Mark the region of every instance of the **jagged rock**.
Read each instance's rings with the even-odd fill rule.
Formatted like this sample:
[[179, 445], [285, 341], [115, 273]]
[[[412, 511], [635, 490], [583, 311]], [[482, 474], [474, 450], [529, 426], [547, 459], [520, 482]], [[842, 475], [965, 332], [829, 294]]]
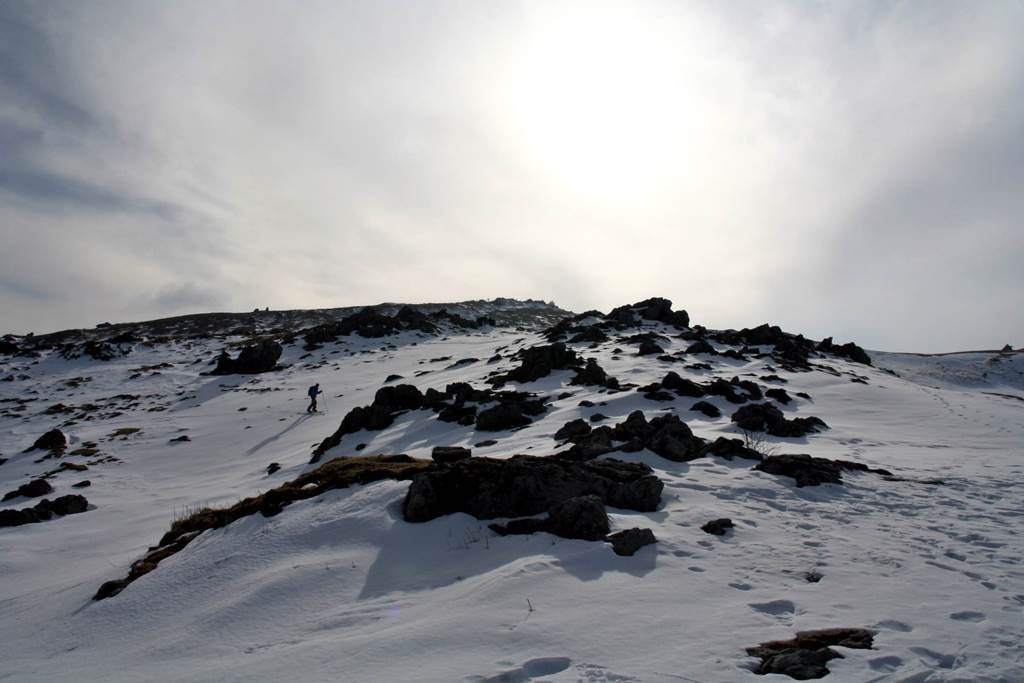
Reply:
[[65, 495], [52, 500], [44, 499], [31, 508], [17, 509], [8, 509], [0, 510], [0, 527], [11, 527], [51, 520], [54, 515], [66, 515], [84, 512], [88, 506], [87, 500], [83, 496], [77, 495]]
[[617, 389], [619, 385], [618, 381], [614, 378], [609, 376], [600, 366], [595, 359], [592, 358], [587, 360], [586, 365], [581, 369], [576, 369], [576, 374], [570, 382], [572, 385], [595, 386], [603, 386], [609, 388]]
[[645, 445], [649, 450], [666, 459], [679, 462], [692, 460], [702, 456], [701, 450], [705, 441], [694, 436], [688, 426], [675, 415], [663, 415], [650, 420], [650, 424], [655, 432], [645, 440]]
[[841, 471], [850, 471], [871, 472], [883, 475], [892, 476], [890, 471], [879, 468], [870, 468], [860, 463], [842, 460], [833, 460], [802, 454], [785, 454], [766, 457], [754, 468], [767, 473], [790, 477], [796, 481], [798, 487], [818, 485], [824, 483], [842, 484]]
[[764, 456], [753, 449], [746, 446], [742, 440], [735, 438], [718, 437], [715, 441], [704, 447], [703, 451], [705, 455], [713, 455], [727, 460], [731, 460], [737, 457], [759, 461], [763, 460]]
[[532, 516], [548, 511], [569, 498], [590, 495], [597, 495], [603, 503], [616, 507], [641, 511], [653, 511], [659, 504], [663, 484], [647, 466], [610, 459], [586, 462], [575, 462], [555, 457], [540, 457], [518, 455], [506, 460], [479, 457], [456, 462], [441, 470], [428, 472], [412, 481], [402, 507], [404, 520], [411, 522], [421, 522], [456, 512], [464, 512], [480, 519]]
[[841, 345], [835, 345], [830, 336], [820, 342], [815, 349], [849, 359], [855, 362], [871, 366], [872, 362], [869, 355], [860, 347], [852, 342]]
[[467, 426], [474, 424], [477, 414], [478, 406], [470, 405], [455, 405], [453, 406], [446, 406], [439, 411], [437, 419], [441, 421], [455, 423]]
[[525, 416], [520, 406], [514, 403], [507, 403], [497, 405], [482, 411], [477, 415], [475, 427], [479, 431], [502, 431], [525, 426], [531, 423], [529, 417]]
[[169, 443], [177, 443], [190, 442], [191, 438], [187, 435], [180, 435], [180, 436], [169, 439]]
[[734, 525], [731, 519], [727, 518], [720, 518], [708, 522], [701, 526], [701, 530], [709, 534], [723, 536], [727, 533], [728, 530], [734, 528]]
[[686, 353], [691, 354], [701, 353], [712, 354], [717, 354], [717, 351], [706, 340], [702, 339], [687, 347]]
[[[661, 415], [648, 422], [642, 411], [631, 412], [624, 421], [613, 428], [605, 426], [594, 429], [588, 434], [574, 438], [574, 447], [560, 454], [569, 459], [584, 461], [615, 450], [634, 452], [646, 448], [666, 459], [677, 461], [687, 461], [700, 457], [705, 441], [693, 435], [689, 427], [675, 415]], [[617, 446], [612, 442], [623, 442]]]
[[785, 389], [779, 388], [772, 388], [765, 391], [764, 394], [766, 397], [771, 398], [785, 405], [791, 402], [792, 398], [788, 394]]
[[282, 345], [274, 341], [266, 340], [242, 348], [237, 359], [232, 359], [224, 350], [217, 359], [217, 366], [210, 374], [217, 375], [240, 374], [254, 374], [266, 372], [273, 370], [283, 351]]
[[590, 425], [582, 419], [578, 418], [570, 421], [565, 424], [555, 433], [554, 438], [558, 441], [575, 441], [584, 436], [588, 435], [591, 431]]
[[624, 556], [632, 556], [639, 548], [656, 543], [656, 539], [652, 531], [646, 528], [633, 528], [614, 533], [607, 536], [605, 539], [611, 543], [614, 551], [617, 555]]
[[638, 350], [638, 355], [642, 356], [664, 354], [664, 349], [656, 343], [650, 340], [646, 339], [640, 342]]
[[609, 521], [602, 499], [596, 495], [586, 495], [566, 499], [553, 507], [549, 513], [548, 528], [552, 534], [565, 538], [595, 541], [603, 538], [609, 533]]
[[532, 382], [548, 375], [554, 370], [577, 369], [583, 363], [574, 350], [567, 348], [564, 343], [559, 342], [546, 346], [536, 346], [524, 349], [517, 354], [520, 359], [520, 366], [506, 373], [489, 378], [488, 382], [496, 386], [500, 386], [506, 382], [511, 381], [522, 383]]
[[451, 447], [437, 446], [432, 449], [431, 459], [435, 462], [442, 464], [448, 464], [467, 459], [471, 457], [471, 449], [463, 447]]
[[660, 383], [663, 388], [673, 391], [678, 395], [692, 397], [703, 397], [706, 393], [703, 387], [697, 383], [691, 380], [683, 378], [673, 371], [669, 371], [665, 376]]
[[281, 469], [280, 464], [276, 462], [272, 462], [267, 466], [266, 471], [268, 476], [272, 475]]
[[616, 307], [605, 318], [624, 327], [635, 324], [637, 319], [656, 321], [680, 327], [689, 327], [689, 316], [685, 310], [673, 311], [671, 301], [665, 298], [655, 297], [631, 305]]
[[58, 429], [54, 429], [47, 432], [37, 439], [33, 444], [26, 452], [39, 449], [49, 451], [53, 454], [60, 454], [64, 452], [67, 446], [67, 437]]
[[718, 407], [706, 401], [699, 401], [691, 406], [690, 410], [700, 412], [706, 416], [712, 418], [716, 418], [721, 417], [721, 412]]
[[783, 414], [774, 404], [769, 403], [747, 404], [737, 410], [731, 418], [741, 430], [756, 432], [765, 431], [774, 436], [785, 437], [798, 437], [828, 428], [827, 424], [819, 418], [813, 416], [797, 418], [790, 420], [785, 418]]
[[373, 405], [392, 412], [407, 410], [416, 410], [424, 407], [425, 403], [424, 397], [417, 387], [407, 384], [394, 385], [396, 386], [381, 387], [375, 394]]
[[18, 489], [9, 492], [3, 496], [2, 501], [7, 501], [19, 497], [33, 498], [42, 496], [52, 492], [54, 488], [44, 479], [35, 479], [18, 487]]
[[587, 435], [576, 438], [574, 445], [569, 451], [562, 453], [565, 457], [581, 461], [591, 460], [599, 456], [615, 451], [616, 447], [612, 443], [613, 431], [611, 427], [603, 426], [592, 430]]
[[748, 655], [760, 658], [761, 662], [754, 673], [763, 675], [770, 674], [783, 674], [798, 680], [805, 680], [822, 678], [830, 673], [826, 665], [829, 660], [844, 657], [829, 647], [837, 646], [855, 649], [872, 649], [875, 632], [861, 628], [834, 628], [812, 631], [798, 632], [792, 640], [766, 642], [746, 650]]
[[21, 351], [20, 347], [10, 338], [5, 337], [0, 339], [0, 355], [18, 355]]
[[747, 396], [738, 394], [735, 386], [730, 382], [720, 378], [717, 378], [705, 386], [705, 390], [708, 395], [721, 396], [731, 403], [738, 404], [744, 403], [748, 400]]
[[86, 498], [80, 495], [65, 495], [57, 498], [52, 501], [44, 500], [37, 504], [36, 509], [43, 507], [54, 513], [62, 516], [81, 513], [86, 511], [88, 507], [88, 503]]
[[85, 488], [91, 486], [91, 480], [83, 480], [72, 485], [72, 488]]

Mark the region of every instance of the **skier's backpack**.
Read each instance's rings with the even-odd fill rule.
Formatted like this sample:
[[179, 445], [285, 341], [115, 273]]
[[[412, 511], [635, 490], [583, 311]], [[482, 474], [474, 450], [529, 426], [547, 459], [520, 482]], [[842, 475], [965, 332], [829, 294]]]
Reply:
[[317, 385], [314, 385], [308, 388], [307, 394], [310, 398], [314, 398], [318, 393], [318, 389]]

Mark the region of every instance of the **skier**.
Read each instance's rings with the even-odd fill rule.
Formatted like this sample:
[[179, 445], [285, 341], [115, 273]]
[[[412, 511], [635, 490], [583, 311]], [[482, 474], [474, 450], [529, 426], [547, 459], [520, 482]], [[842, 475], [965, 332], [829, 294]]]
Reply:
[[323, 392], [319, 388], [319, 384], [314, 384], [309, 388], [307, 393], [311, 401], [310, 405], [307, 408], [307, 413], [317, 412], [317, 396]]

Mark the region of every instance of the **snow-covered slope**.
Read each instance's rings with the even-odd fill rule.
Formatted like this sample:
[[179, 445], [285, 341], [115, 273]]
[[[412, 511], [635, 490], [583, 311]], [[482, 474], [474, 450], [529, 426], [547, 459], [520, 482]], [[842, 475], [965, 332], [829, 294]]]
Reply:
[[[399, 510], [408, 482], [384, 481], [332, 492], [291, 505], [271, 519], [256, 515], [204, 534], [112, 599], [91, 601], [100, 583], [120, 577], [178, 518], [203, 505], [226, 505], [309, 471], [310, 450], [354, 407], [367, 404], [391, 374], [424, 390], [462, 381], [481, 387], [488, 372], [512, 367], [515, 350], [548, 343], [537, 333], [489, 327], [436, 335], [408, 332], [375, 340], [353, 335], [308, 353], [299, 342], [285, 347], [281, 371], [249, 376], [201, 376], [225, 339], [193, 339], [135, 346], [130, 355], [112, 360], [0, 357], [0, 439], [0, 494], [67, 462], [87, 464], [87, 471], [62, 471], [50, 479], [55, 496], [83, 492], [91, 506], [87, 512], [0, 531], [0, 677], [18, 681], [263, 680], [427, 681], [758, 681], [744, 648], [807, 629], [854, 626], [877, 629], [873, 650], [843, 649], [828, 678], [840, 681], [1024, 681], [1024, 575], [1020, 524], [1024, 510], [1024, 401], [998, 394], [1023, 394], [1010, 369], [995, 383], [970, 383], [941, 357], [871, 354], [887, 372], [832, 356], [814, 362], [832, 371], [789, 372], [767, 357], [740, 360], [695, 353], [676, 363], [642, 355], [616, 337], [606, 343], [570, 345], [624, 383], [642, 385], [661, 380], [669, 369], [696, 381], [737, 376], [810, 396], [781, 407], [788, 417], [818, 415], [831, 429], [799, 438], [766, 437], [762, 449], [850, 460], [890, 470], [898, 479], [846, 472], [843, 484], [796, 488], [792, 480], [752, 469], [753, 461], [707, 458], [672, 463], [645, 449], [611, 456], [650, 465], [666, 485], [659, 510], [647, 513], [610, 509], [612, 529], [651, 528], [659, 541], [629, 557], [616, 556], [605, 543], [563, 539], [549, 534], [497, 537], [484, 522], [460, 513], [419, 524], [405, 523]], [[713, 419], [689, 410], [695, 398], [652, 401], [639, 392], [570, 386], [571, 371], [559, 371], [517, 388], [552, 398], [547, 413], [521, 430], [482, 434], [472, 427], [438, 421], [430, 411], [409, 411], [384, 431], [349, 434], [324, 457], [400, 452], [426, 459], [434, 446], [497, 443], [473, 449], [474, 457], [553, 453], [555, 431], [570, 419], [603, 414], [612, 425], [639, 408], [649, 417], [674, 411], [702, 438], [738, 435], [728, 417], [737, 406], [711, 396], [724, 415]], [[92, 441], [98, 453], [38, 461], [41, 452], [23, 453], [44, 432], [59, 425], [71, 439], [69, 453]], [[690, 346], [673, 327], [647, 322], [670, 355]], [[318, 381], [326, 415], [305, 414], [305, 388]], [[723, 538], [703, 533], [700, 525], [727, 516], [737, 527]], [[37, 499], [16, 498], [0, 507], [28, 508]], [[1019, 368], [1018, 355], [999, 361], [1001, 369]]]

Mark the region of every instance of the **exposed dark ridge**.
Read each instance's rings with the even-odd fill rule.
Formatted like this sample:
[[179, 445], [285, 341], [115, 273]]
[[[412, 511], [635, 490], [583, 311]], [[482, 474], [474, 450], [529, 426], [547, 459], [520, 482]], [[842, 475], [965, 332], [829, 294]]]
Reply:
[[145, 556], [133, 563], [126, 578], [105, 582], [92, 599], [97, 600], [108, 598], [118, 594], [132, 582], [156, 568], [161, 561], [178, 552], [204, 531], [223, 527], [241, 518], [259, 513], [266, 517], [277, 515], [291, 502], [311, 498], [333, 489], [346, 488], [354, 484], [365, 484], [384, 479], [407, 480], [433, 467], [433, 462], [414, 459], [404, 455], [342, 458], [334, 459], [295, 479], [260, 495], [247, 498], [227, 508], [204, 508], [172, 523], [171, 528]]

